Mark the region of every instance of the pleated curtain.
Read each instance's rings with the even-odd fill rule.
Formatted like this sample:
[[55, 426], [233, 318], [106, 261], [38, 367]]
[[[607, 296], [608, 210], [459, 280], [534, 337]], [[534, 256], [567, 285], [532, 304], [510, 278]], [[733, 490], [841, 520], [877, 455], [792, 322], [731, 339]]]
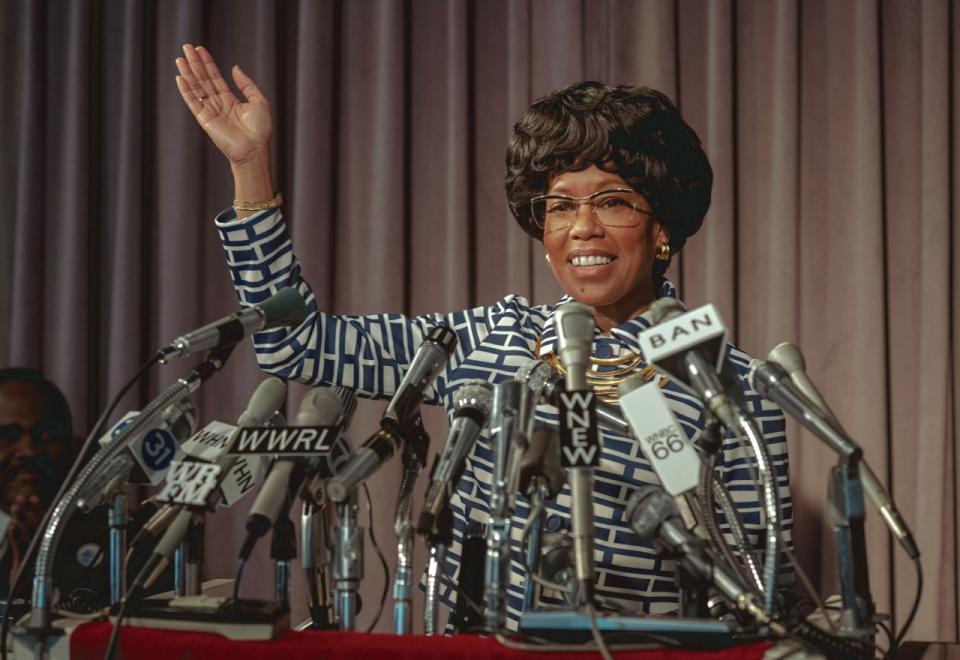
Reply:
[[[237, 308], [212, 220], [232, 199], [230, 169], [183, 106], [174, 84], [174, 60], [184, 42], [207, 45], [225, 72], [236, 62], [258, 82], [275, 109], [274, 174], [297, 251], [322, 309], [342, 313], [449, 311], [492, 302], [510, 292], [551, 303], [561, 294], [543, 259], [543, 250], [516, 226], [503, 199], [504, 150], [511, 127], [534, 98], [584, 78], [650, 86], [668, 93], [702, 138], [715, 172], [713, 204], [701, 232], [691, 239], [669, 272], [689, 306], [714, 302], [729, 326], [731, 341], [759, 358], [780, 341], [795, 341], [804, 351], [809, 373], [895, 497], [919, 540], [926, 576], [924, 599], [909, 638], [958, 642], [956, 431], [958, 415], [958, 176], [960, 11], [948, 0], [342, 0], [1, 0], [0, 53], [5, 93], [0, 110], [0, 310], [0, 364], [38, 367], [64, 388], [83, 432], [137, 367], [164, 342]], [[824, 522], [827, 481], [835, 456], [792, 422], [789, 427], [797, 555], [823, 593], [836, 593], [832, 537]], [[914, 569], [868, 506], [869, 579], [879, 608], [902, 622], [915, 592]], [[204, 420], [234, 421], [261, 377], [248, 343], [197, 397]], [[205, 577], [229, 577], [244, 531], [245, 505], [209, 518]], [[392, 526], [400, 466], [392, 465], [372, 479], [375, 533], [392, 565], [395, 553]], [[135, 410], [193, 365], [187, 360], [156, 369], [120, 407]], [[372, 621], [384, 579], [369, 544], [360, 626]], [[273, 569], [263, 547], [244, 577], [244, 595], [269, 596]], [[384, 404], [364, 402], [350, 435], [356, 445], [373, 429]], [[447, 429], [441, 410], [427, 414], [435, 450]], [[305, 618], [303, 580], [294, 580], [295, 617]], [[295, 412], [303, 387], [293, 390], [288, 410]], [[389, 630], [389, 607], [378, 628]]]

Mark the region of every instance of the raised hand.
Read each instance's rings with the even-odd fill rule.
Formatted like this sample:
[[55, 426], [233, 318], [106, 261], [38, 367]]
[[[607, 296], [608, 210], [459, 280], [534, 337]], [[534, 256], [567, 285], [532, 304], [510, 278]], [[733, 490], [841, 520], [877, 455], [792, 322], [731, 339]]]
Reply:
[[211, 54], [204, 47], [185, 44], [183, 48], [185, 57], [177, 57], [176, 63], [180, 74], [176, 79], [178, 88], [187, 106], [200, 125], [233, 166], [242, 166], [257, 160], [268, 162], [269, 142], [272, 132], [272, 119], [270, 105], [257, 86], [237, 65], [231, 71], [233, 79], [246, 101], [242, 103], [234, 94], [222, 76]]

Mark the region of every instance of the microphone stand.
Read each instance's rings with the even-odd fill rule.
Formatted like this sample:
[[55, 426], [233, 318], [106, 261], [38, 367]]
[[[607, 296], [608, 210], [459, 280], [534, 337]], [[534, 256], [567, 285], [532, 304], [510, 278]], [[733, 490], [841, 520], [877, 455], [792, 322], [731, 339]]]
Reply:
[[394, 614], [394, 632], [399, 635], [412, 633], [412, 617], [413, 557], [415, 533], [416, 528], [412, 519], [412, 496], [417, 477], [426, 462], [426, 455], [429, 445], [429, 438], [422, 425], [422, 420], [418, 412], [410, 421], [404, 430], [403, 473], [394, 520], [394, 528], [397, 538], [397, 565], [393, 582]]
[[57, 548], [67, 522], [76, 511], [87, 481], [105, 466], [127, 450], [129, 440], [141, 432], [171, 404], [196, 391], [203, 383], [224, 366], [236, 344], [210, 350], [205, 360], [188, 374], [178, 380], [147, 405], [142, 411], [103, 448], [95, 454], [78, 475], [74, 483], [55, 506], [43, 535], [37, 557], [33, 583], [33, 603], [29, 625], [19, 629], [23, 634], [35, 638], [37, 659], [45, 657], [47, 637], [60, 634], [60, 630], [51, 627], [51, 599], [53, 588], [53, 566]]
[[539, 479], [535, 489], [531, 495], [530, 502], [531, 511], [539, 509], [539, 514], [532, 524], [528, 539], [526, 558], [527, 569], [529, 573], [525, 580], [523, 602], [523, 611], [528, 611], [532, 609], [535, 602], [536, 581], [531, 576], [539, 572], [544, 527], [546, 516], [545, 502], [549, 497], [549, 488], [543, 479]]
[[517, 423], [517, 412], [521, 410], [526, 385], [513, 379], [495, 384], [489, 423], [494, 456], [494, 466], [491, 485], [490, 508], [486, 536], [484, 605], [486, 626], [492, 631], [499, 631], [506, 622], [507, 591], [510, 579], [509, 567], [510, 551], [511, 497], [515, 483], [512, 479], [513, 436]]
[[440, 581], [447, 550], [453, 539], [453, 515], [447, 498], [436, 519], [434, 527], [427, 535], [427, 543], [429, 551], [424, 608], [424, 635], [438, 635], [438, 602]]
[[109, 537], [109, 582], [110, 602], [111, 606], [119, 606], [124, 596], [126, 588], [126, 574], [125, 557], [127, 549], [127, 538], [128, 504], [126, 494], [121, 481], [121, 486], [112, 498], [111, 505], [108, 511]]
[[186, 538], [180, 543], [175, 552], [173, 572], [174, 578], [174, 592], [176, 597], [192, 596], [201, 594], [200, 570], [204, 557], [204, 540], [205, 518], [201, 515], [196, 515], [192, 518]]
[[307, 497], [302, 502], [300, 548], [301, 564], [306, 575], [311, 628], [323, 630], [336, 628], [336, 623], [331, 614], [328, 600], [327, 567], [329, 560], [327, 546], [329, 533], [326, 506], [315, 503], [311, 498]]
[[833, 530], [837, 563], [843, 606], [840, 629], [845, 635], [872, 642], [874, 634], [874, 604], [870, 590], [864, 528], [865, 516], [865, 506], [859, 472], [859, 456], [855, 454], [851, 456], [842, 456], [831, 470], [828, 493], [827, 519]]
[[358, 590], [359, 584], [363, 577], [363, 568], [364, 528], [358, 526], [358, 497], [356, 489], [344, 501], [337, 504], [339, 526], [333, 529], [334, 544], [332, 573], [335, 594], [334, 607], [340, 630], [353, 631], [356, 623], [356, 615], [359, 610]]
[[296, 558], [296, 534], [294, 526], [289, 516], [282, 514], [274, 524], [271, 548], [271, 557], [275, 562], [275, 601], [282, 603], [288, 603], [291, 568], [290, 561]]

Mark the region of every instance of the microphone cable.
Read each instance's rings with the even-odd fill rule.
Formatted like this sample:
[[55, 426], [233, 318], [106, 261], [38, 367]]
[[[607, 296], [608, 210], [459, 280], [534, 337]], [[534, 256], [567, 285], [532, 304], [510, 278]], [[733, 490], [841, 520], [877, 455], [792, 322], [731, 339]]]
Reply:
[[[56, 503], [60, 500], [69, 488], [94, 447], [103, 427], [121, 401], [136, 383], [155, 365], [163, 362], [163, 354], [158, 352], [139, 368], [132, 378], [125, 384], [97, 420], [85, 440], [73, 464], [52, 501], [52, 505], [48, 507], [38, 527], [11, 583], [7, 602], [11, 604], [23, 586], [23, 579], [27, 569], [35, 555]], [[3, 620], [0, 626], [0, 659], [7, 660], [7, 642], [10, 626], [10, 617], [7, 613], [8, 609], [3, 613]]]
[[389, 590], [390, 581], [390, 573], [388, 563], [375, 537], [373, 519], [373, 502], [368, 488], [366, 482], [361, 484], [366, 498], [368, 517], [368, 523], [371, 541], [376, 554], [381, 564], [384, 574], [384, 584], [377, 613], [368, 628], [366, 632], [371, 633], [374, 629], [382, 615]]
[[913, 604], [908, 616], [904, 624], [901, 628], [896, 637], [891, 648], [892, 656], [896, 656], [905, 636], [913, 622], [918, 610], [921, 599], [923, 588], [923, 574], [920, 560], [918, 555], [914, 560], [916, 570], [917, 582], [917, 587]]

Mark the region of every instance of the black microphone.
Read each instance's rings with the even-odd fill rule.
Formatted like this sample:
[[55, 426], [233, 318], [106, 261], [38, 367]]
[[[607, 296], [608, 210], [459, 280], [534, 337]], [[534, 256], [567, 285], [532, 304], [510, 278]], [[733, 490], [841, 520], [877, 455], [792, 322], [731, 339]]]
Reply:
[[444, 367], [458, 339], [453, 330], [445, 326], [434, 327], [418, 348], [402, 381], [391, 399], [381, 420], [381, 428], [369, 438], [354, 454], [344, 468], [327, 483], [327, 494], [335, 502], [342, 502], [363, 482], [389, 460], [403, 443], [404, 427], [422, 401], [426, 388], [433, 382]]
[[[260, 491], [249, 511], [246, 526], [248, 534], [240, 553], [240, 558], [245, 561], [249, 558], [255, 544], [274, 524], [284, 507], [299, 490], [301, 485], [307, 476], [306, 461], [293, 458], [281, 458], [274, 461]], [[323, 427], [338, 426], [340, 435], [347, 423], [344, 404], [338, 391], [327, 387], [314, 387], [304, 396], [294, 422], [296, 427]]]
[[639, 488], [631, 494], [626, 507], [626, 516], [631, 527], [640, 539], [657, 547], [659, 551], [675, 556], [690, 573], [712, 585], [738, 608], [748, 613], [762, 623], [769, 623], [769, 618], [763, 609], [755, 593], [745, 586], [737, 574], [720, 559], [710, 553], [705, 542], [687, 529], [674, 499], [658, 486], [646, 485]]
[[265, 301], [255, 306], [245, 308], [224, 318], [180, 336], [159, 351], [164, 359], [173, 356], [181, 357], [200, 351], [223, 347], [238, 343], [247, 335], [266, 329], [284, 326], [294, 326], [300, 324], [306, 316], [306, 304], [301, 294], [293, 288], [287, 287], [280, 290]]
[[862, 455], [862, 449], [841, 430], [814, 404], [800, 391], [783, 368], [776, 364], [755, 359], [751, 363], [748, 378], [753, 389], [766, 398], [775, 403], [823, 441], [838, 454], [848, 460], [859, 461]]
[[456, 333], [448, 327], [440, 325], [432, 329], [418, 348], [394, 395], [389, 402], [384, 414], [384, 418], [391, 418], [403, 425], [422, 402], [426, 388], [432, 384], [446, 364], [458, 341]]
[[547, 427], [537, 427], [531, 435], [530, 441], [521, 458], [519, 484], [520, 491], [529, 495], [536, 490], [540, 484], [546, 485], [548, 499], [554, 497], [561, 491], [566, 480], [565, 475], [561, 462], [559, 436], [555, 430]]
[[472, 380], [463, 384], [454, 395], [454, 413], [446, 439], [432, 470], [423, 508], [418, 521], [417, 532], [423, 534], [430, 534], [437, 518], [455, 487], [467, 456], [472, 449], [483, 429], [490, 411], [492, 395], [492, 387], [490, 383], [480, 380]]

